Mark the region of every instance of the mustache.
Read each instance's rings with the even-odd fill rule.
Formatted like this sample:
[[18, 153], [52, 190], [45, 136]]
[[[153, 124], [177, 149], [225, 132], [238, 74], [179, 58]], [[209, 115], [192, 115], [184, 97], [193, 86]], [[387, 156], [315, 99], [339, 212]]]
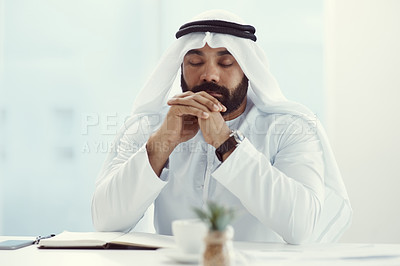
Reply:
[[229, 89], [223, 86], [221, 86], [212, 82], [208, 82], [195, 86], [190, 90], [195, 93], [198, 92], [202, 91], [209, 92], [215, 92], [220, 94], [224, 96], [229, 96]]

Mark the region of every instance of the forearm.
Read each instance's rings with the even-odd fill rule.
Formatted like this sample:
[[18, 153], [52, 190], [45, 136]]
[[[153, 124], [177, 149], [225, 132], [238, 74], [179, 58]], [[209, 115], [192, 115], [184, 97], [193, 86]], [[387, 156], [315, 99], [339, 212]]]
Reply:
[[146, 147], [149, 162], [154, 172], [158, 176], [160, 176], [163, 169], [170, 155], [176, 146], [176, 144], [169, 141], [165, 138], [164, 139], [163, 135], [158, 131], [151, 135], [147, 142]]
[[158, 178], [150, 165], [147, 155], [146, 149], [143, 147], [135, 153], [125, 162], [120, 164], [101, 182], [97, 185], [92, 202], [92, 215], [94, 226], [98, 231], [126, 231], [133, 227], [141, 218], [148, 207], [156, 198], [166, 183]]
[[[306, 184], [287, 175], [273, 166], [265, 156], [259, 152], [247, 140], [236, 148], [236, 149], [229, 157], [213, 174], [216, 179], [237, 197], [238, 197], [246, 209], [263, 223], [268, 226], [282, 236], [286, 242], [296, 244], [305, 241], [312, 233], [321, 211], [322, 205], [323, 193], [318, 192]], [[320, 183], [318, 175], [313, 178], [310, 173], [310, 178], [315, 180], [309, 183]], [[307, 174], [301, 167], [299, 169], [299, 175]], [[323, 186], [322, 182], [319, 186]]]

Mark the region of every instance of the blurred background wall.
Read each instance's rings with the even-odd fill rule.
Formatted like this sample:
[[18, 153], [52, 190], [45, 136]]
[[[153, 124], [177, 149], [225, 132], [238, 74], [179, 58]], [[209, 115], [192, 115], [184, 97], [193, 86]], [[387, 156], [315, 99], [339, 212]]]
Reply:
[[400, 186], [400, 113], [399, 109], [400, 89], [400, 15], [400, 0], [350, 0], [330, 0], [326, 2], [326, 20], [325, 59], [326, 120], [332, 144], [346, 184], [354, 212], [353, 224], [350, 230], [343, 236], [342, 241], [353, 242], [400, 242], [400, 194], [397, 190]]
[[96, 177], [117, 130], [129, 114], [132, 102], [164, 51], [174, 40], [174, 35], [179, 26], [202, 11], [215, 8], [225, 8], [238, 14], [258, 29], [259, 42], [270, 56], [272, 72], [275, 73], [288, 97], [304, 102], [322, 117], [323, 107], [322, 75], [323, 5], [319, 0], [295, 1], [200, 1], [139, 1], [125, 0], [113, 1], [75, 0], [63, 1], [41, 0], [0, 0], [1, 6], [0, 28], [1, 66], [0, 123], [0, 159], [1, 175], [0, 218], [1, 224], [0, 233], [8, 235], [34, 235], [48, 233], [57, 233], [63, 230], [92, 231], [90, 204]]
[[399, 55], [395, 48], [399, 41], [397, 34], [399, 22], [394, 13], [399, 10], [398, 1], [358, 0], [343, 0], [223, 1], [134, 0], [102, 1], [0, 0], [0, 235], [37, 235], [64, 231], [93, 231], [90, 213], [90, 203], [96, 177], [117, 130], [129, 114], [132, 102], [164, 51], [174, 40], [174, 35], [179, 26], [202, 11], [217, 8], [232, 11], [257, 28], [258, 44], [265, 50], [270, 61], [271, 69], [286, 96], [311, 108], [327, 128], [352, 201], [355, 214], [353, 225], [342, 241], [359, 242], [394, 242], [400, 240], [399, 231], [394, 224], [399, 218], [398, 211], [386, 206], [394, 205], [399, 196], [386, 192], [395, 192], [397, 170], [395, 162], [399, 142], [394, 142], [396, 133], [394, 101], [399, 83], [394, 77], [398, 70]]

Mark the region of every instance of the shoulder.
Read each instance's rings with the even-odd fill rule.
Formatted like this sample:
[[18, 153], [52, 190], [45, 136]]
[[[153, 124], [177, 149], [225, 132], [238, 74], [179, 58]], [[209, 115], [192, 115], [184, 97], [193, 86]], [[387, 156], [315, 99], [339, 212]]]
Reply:
[[269, 144], [276, 143], [274, 144], [281, 148], [299, 142], [305, 142], [318, 139], [317, 132], [317, 128], [319, 125], [319, 120], [315, 117], [311, 117], [302, 115], [283, 113], [268, 113], [261, 111], [254, 107], [248, 114], [247, 121], [250, 130], [250, 134], [258, 139], [265, 139]]
[[302, 115], [288, 114], [273, 114], [269, 116], [269, 118], [274, 128], [274, 132], [277, 134], [312, 134], [316, 133], [316, 128], [319, 120], [315, 117], [310, 117]]
[[260, 133], [264, 132], [265, 133], [283, 134], [298, 133], [296, 134], [305, 133], [316, 132], [317, 127], [319, 123], [317, 117], [311, 117], [303, 115], [284, 113], [269, 113], [261, 111], [257, 108], [253, 107], [248, 113], [246, 117], [247, 122], [252, 125], [252, 130], [256, 130]]

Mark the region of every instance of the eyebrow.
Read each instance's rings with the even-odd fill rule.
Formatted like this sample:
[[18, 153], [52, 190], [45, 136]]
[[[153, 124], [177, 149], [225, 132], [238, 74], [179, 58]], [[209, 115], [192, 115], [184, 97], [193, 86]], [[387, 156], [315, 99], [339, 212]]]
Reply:
[[228, 55], [232, 55], [228, 50], [225, 50], [217, 52], [218, 57], [219, 56]]
[[197, 54], [195, 55], [200, 55], [200, 56], [204, 55], [204, 53], [198, 50], [189, 50], [186, 54], [186, 55]]
[[[186, 54], [186, 55], [197, 54], [195, 55], [203, 56], [204, 54], [203, 52], [195, 49], [191, 50], [189, 50]], [[217, 55], [220, 56], [227, 55], [231, 55], [231, 54], [228, 50], [225, 50], [217, 52]]]

